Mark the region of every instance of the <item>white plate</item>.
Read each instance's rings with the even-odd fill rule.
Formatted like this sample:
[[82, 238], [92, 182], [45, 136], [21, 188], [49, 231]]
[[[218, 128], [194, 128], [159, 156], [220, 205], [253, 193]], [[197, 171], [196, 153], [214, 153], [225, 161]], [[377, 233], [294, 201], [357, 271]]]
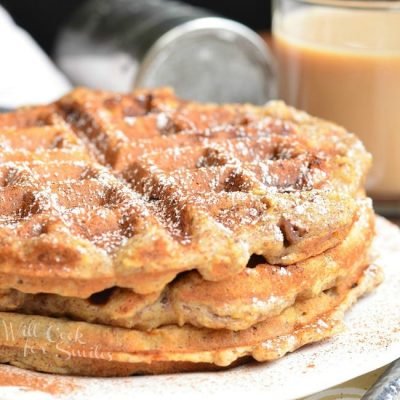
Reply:
[[[89, 378], [53, 377], [49, 375], [23, 371], [4, 365], [0, 366], [0, 383], [2, 374], [13, 372], [35, 383], [39, 376], [51, 388], [55, 385], [62, 387], [52, 394], [15, 387], [0, 387], [0, 400], [65, 399], [77, 400], [126, 399], [130, 400], [163, 397], [179, 399], [208, 398], [224, 398], [229, 395], [278, 400], [296, 399], [325, 389], [378, 368], [400, 357], [400, 230], [380, 217], [378, 223], [378, 235], [373, 245], [383, 254], [377, 262], [384, 267], [385, 281], [375, 292], [360, 300], [348, 313], [346, 319], [347, 331], [329, 340], [303, 348], [275, 362], [264, 364], [251, 363], [228, 371], [207, 373], [193, 373], [157, 376], [150, 376], [122, 378]], [[70, 390], [71, 384], [75, 388]]]

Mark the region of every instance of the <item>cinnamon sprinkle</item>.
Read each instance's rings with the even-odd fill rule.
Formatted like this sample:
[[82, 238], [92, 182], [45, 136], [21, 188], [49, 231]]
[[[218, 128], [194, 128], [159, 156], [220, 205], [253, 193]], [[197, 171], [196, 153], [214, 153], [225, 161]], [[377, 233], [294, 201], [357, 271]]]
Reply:
[[61, 394], [68, 394], [75, 390], [78, 386], [70, 379], [62, 378], [54, 376], [40, 376], [39, 374], [28, 371], [17, 370], [9, 367], [2, 367], [0, 370], [0, 386], [17, 387], [21, 387], [26, 390], [39, 391], [54, 395]]

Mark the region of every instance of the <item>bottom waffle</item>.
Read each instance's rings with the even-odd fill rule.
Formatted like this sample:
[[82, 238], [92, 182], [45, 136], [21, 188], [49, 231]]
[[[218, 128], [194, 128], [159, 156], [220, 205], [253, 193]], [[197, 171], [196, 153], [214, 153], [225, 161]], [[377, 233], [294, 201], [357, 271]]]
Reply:
[[373, 265], [366, 267], [360, 267], [358, 271], [342, 280], [334, 287], [311, 298], [297, 301], [280, 314], [241, 331], [217, 330], [186, 325], [182, 327], [171, 325], [145, 332], [132, 329], [119, 328], [38, 316], [31, 316], [12, 313], [0, 313], [0, 362], [36, 370], [56, 373], [98, 376], [121, 376], [148, 373], [165, 373], [183, 371], [194, 371], [227, 367], [247, 360], [251, 357], [259, 361], [274, 360], [306, 344], [318, 341], [331, 336], [341, 329], [344, 312], [361, 296], [381, 282], [381, 270]]

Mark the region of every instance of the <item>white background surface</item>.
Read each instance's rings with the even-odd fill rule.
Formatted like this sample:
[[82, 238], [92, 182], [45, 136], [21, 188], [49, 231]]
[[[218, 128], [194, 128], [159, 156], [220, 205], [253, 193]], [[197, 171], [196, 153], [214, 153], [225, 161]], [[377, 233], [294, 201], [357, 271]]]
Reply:
[[51, 61], [47, 56], [33, 40], [29, 34], [20, 28], [16, 26], [5, 10], [0, 5], [0, 107], [9, 108], [13, 108], [24, 105], [39, 104], [51, 102], [69, 91], [71, 87], [66, 78], [59, 72]]

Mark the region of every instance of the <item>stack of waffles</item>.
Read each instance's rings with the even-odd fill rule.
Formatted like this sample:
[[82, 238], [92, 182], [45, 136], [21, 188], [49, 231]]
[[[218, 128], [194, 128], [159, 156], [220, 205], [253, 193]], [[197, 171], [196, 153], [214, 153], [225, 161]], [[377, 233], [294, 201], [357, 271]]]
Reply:
[[380, 270], [370, 262], [369, 250], [374, 232], [374, 214], [363, 188], [371, 158], [357, 138], [340, 127], [273, 101], [264, 106], [203, 104], [181, 100], [169, 89], [140, 90], [126, 95], [78, 88], [53, 104], [22, 109], [0, 116], [0, 362], [26, 368], [57, 373], [106, 376], [218, 369], [253, 359], [264, 361], [278, 358], [305, 344], [328, 337], [341, 330], [344, 311], [360, 296], [381, 282]]

